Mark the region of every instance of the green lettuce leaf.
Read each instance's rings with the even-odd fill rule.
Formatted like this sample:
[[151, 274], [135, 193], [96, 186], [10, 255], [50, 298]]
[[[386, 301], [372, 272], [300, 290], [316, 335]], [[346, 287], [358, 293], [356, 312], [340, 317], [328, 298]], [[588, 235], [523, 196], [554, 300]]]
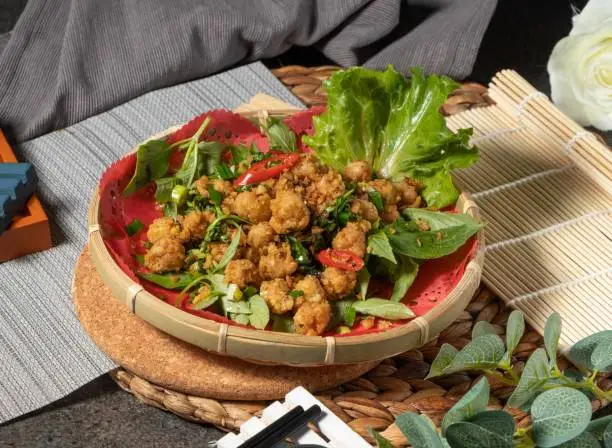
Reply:
[[363, 160], [370, 162], [377, 176], [389, 179], [400, 179], [408, 176], [423, 182], [424, 188], [421, 193], [430, 208], [442, 208], [455, 203], [459, 194], [450, 175], [451, 170], [468, 167], [478, 159], [478, 153], [468, 142], [472, 129], [463, 129], [455, 134], [447, 128], [443, 117], [439, 110], [447, 98], [459, 85], [448, 77], [434, 75], [426, 76], [421, 69], [415, 67], [409, 80], [391, 67], [382, 72], [358, 67], [338, 72], [325, 83], [328, 99], [327, 112], [313, 119], [315, 134], [302, 140], [315, 151], [320, 160], [338, 170], [342, 170], [350, 161]]

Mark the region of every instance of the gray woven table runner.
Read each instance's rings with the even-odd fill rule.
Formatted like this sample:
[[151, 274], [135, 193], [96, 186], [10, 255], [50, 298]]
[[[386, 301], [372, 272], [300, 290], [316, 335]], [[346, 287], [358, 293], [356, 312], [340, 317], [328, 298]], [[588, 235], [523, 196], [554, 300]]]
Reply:
[[17, 147], [18, 157], [34, 164], [39, 178], [39, 194], [52, 223], [55, 247], [50, 250], [0, 264], [0, 423], [41, 407], [66, 395], [113, 368], [114, 364], [93, 343], [79, 325], [72, 306], [70, 291], [73, 267], [86, 241], [86, 215], [88, 202], [102, 172], [116, 159], [147, 137], [184, 121], [206, 110], [217, 108], [234, 108], [261, 91], [299, 106], [300, 102], [260, 63], [253, 63], [218, 75], [150, 93], [106, 112], [69, 127], [26, 142]]

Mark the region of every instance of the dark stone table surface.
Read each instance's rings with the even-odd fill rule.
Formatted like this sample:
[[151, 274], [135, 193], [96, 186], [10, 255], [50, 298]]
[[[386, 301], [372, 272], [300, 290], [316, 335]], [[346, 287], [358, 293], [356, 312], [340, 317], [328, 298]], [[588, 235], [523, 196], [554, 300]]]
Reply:
[[[221, 437], [223, 433], [217, 429], [192, 423], [139, 402], [129, 394], [121, 391], [108, 376], [103, 376], [63, 399], [29, 415], [24, 416], [0, 426], [0, 447], [94, 447], [98, 448], [115, 447], [204, 447]], [[571, 24], [571, 9], [569, 0], [499, 0], [499, 6], [484, 39], [475, 67], [470, 80], [487, 83], [494, 73], [503, 68], [514, 68], [530, 81], [536, 88], [546, 93], [550, 92], [546, 70], [547, 60], [554, 43], [569, 32]], [[313, 49], [305, 48], [296, 48], [279, 57], [265, 62], [270, 68], [291, 64], [312, 66], [331, 63]], [[15, 22], [5, 17], [0, 23], [0, 28]], [[612, 145], [612, 133], [605, 133], [605, 138]], [[17, 9], [26, 2], [17, 0], [13, 6]], [[571, 2], [580, 8], [586, 0]], [[0, 29], [1, 34], [8, 29]]]

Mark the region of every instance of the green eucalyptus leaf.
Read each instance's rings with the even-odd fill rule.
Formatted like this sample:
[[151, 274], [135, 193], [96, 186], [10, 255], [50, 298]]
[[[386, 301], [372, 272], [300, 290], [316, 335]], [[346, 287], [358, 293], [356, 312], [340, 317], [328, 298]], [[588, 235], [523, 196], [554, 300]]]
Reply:
[[512, 444], [513, 434], [514, 434], [516, 425], [513, 416], [506, 412], [501, 410], [489, 410], [477, 414], [469, 421], [491, 432], [496, 434]]
[[556, 446], [556, 448], [602, 448], [597, 438], [590, 433], [585, 431], [581, 434], [575, 438]]
[[483, 377], [449, 410], [442, 421], [442, 433], [446, 436], [446, 431], [453, 423], [469, 420], [477, 414], [486, 410], [489, 399], [489, 385], [486, 377]]
[[[612, 424], [612, 415], [608, 415], [591, 421], [587, 427], [586, 431], [592, 433], [598, 440], [602, 440], [607, 427]], [[612, 426], [610, 429], [612, 430]]]
[[612, 337], [611, 337], [600, 342], [596, 347], [591, 356], [591, 361], [593, 368], [601, 372], [608, 372], [612, 371]]
[[379, 433], [371, 428], [367, 428], [369, 433], [372, 438], [376, 443], [376, 447], [379, 448], [394, 448], [392, 444], [387, 440]]
[[581, 392], [575, 389], [565, 387], [561, 387], [543, 392], [534, 401], [531, 407], [532, 425], [532, 432], [537, 445], [545, 448], [558, 445], [576, 437], [586, 429], [591, 419], [592, 412], [590, 400]]
[[507, 406], [515, 408], [520, 408], [531, 401], [533, 397], [537, 394], [541, 387], [547, 380], [550, 374], [550, 369], [547, 355], [544, 349], [538, 348], [529, 358], [525, 366], [518, 384], [507, 402]]
[[438, 433], [423, 416], [411, 412], [407, 412], [396, 417], [396, 424], [400, 430], [407, 438], [413, 448], [443, 448], [443, 446]]
[[592, 363], [592, 354], [600, 343], [612, 340], [612, 330], [605, 330], [607, 331], [598, 332], [579, 341], [571, 348], [569, 355], [570, 358], [575, 364], [592, 370], [594, 367]]
[[415, 316], [415, 315], [406, 305], [388, 300], [377, 298], [371, 298], [371, 299], [356, 301], [353, 304], [355, 311], [361, 314], [364, 314], [391, 320], [398, 320], [411, 318]]
[[472, 339], [475, 339], [481, 336], [487, 335], [490, 334], [495, 334], [495, 331], [493, 327], [489, 322], [485, 321], [478, 321], [474, 326], [472, 332]]
[[548, 354], [552, 366], [556, 366], [556, 359], [559, 340], [561, 332], [561, 318], [559, 313], [555, 312], [549, 316], [545, 325], [544, 334], [544, 339], [546, 350]]
[[525, 326], [524, 317], [522, 312], [518, 310], [514, 310], [509, 316], [507, 323], [506, 336], [506, 356], [509, 363], [514, 351], [518, 345], [524, 333]]
[[470, 422], [458, 422], [449, 426], [446, 431], [446, 437], [450, 445], [454, 448], [512, 448], [512, 438], [509, 439], [494, 432], [489, 429]]
[[386, 234], [383, 230], [381, 230], [375, 233], [374, 233], [368, 237], [368, 245], [367, 252], [371, 254], [388, 260], [394, 264], [398, 263], [397, 262], [388, 238]]
[[503, 357], [505, 350], [503, 342], [499, 336], [492, 334], [488, 334], [477, 338], [473, 340], [462, 349], [455, 357], [450, 365], [445, 369], [444, 373], [447, 374], [465, 370], [478, 370], [495, 368]]
[[261, 330], [265, 329], [269, 322], [270, 318], [270, 314], [268, 306], [264, 299], [259, 295], [256, 294], [250, 297], [248, 301], [250, 307], [251, 313], [249, 317], [249, 321], [250, 325], [256, 328]]
[[435, 377], [440, 376], [444, 374], [444, 370], [451, 364], [456, 355], [459, 351], [454, 347], [448, 343], [444, 343], [441, 347], [436, 357], [431, 365], [430, 371], [426, 378], [426, 379]]
[[129, 195], [134, 193], [147, 185], [151, 182], [161, 178], [166, 174], [169, 168], [169, 159], [171, 154], [171, 150], [168, 144], [163, 140], [150, 140], [140, 145], [136, 153], [136, 165], [134, 173], [130, 181], [123, 191], [123, 195]]
[[604, 445], [605, 448], [612, 448], [612, 422], [606, 426], [602, 438]]

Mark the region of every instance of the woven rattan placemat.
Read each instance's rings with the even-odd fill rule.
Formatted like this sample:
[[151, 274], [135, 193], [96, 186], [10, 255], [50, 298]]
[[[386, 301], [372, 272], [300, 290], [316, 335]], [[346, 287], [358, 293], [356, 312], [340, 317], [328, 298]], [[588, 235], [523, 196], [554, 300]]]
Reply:
[[[498, 334], [503, 335], [510, 310], [499, 297], [483, 285], [461, 317], [435, 339], [420, 349], [407, 352], [385, 361], [368, 373], [342, 385], [319, 393], [318, 397], [331, 409], [354, 429], [368, 439], [367, 429], [370, 427], [382, 432], [384, 436], [397, 446], [406, 446], [406, 439], [393, 423], [395, 416], [407, 411], [425, 414], [438, 424], [446, 412], [470, 387], [475, 378], [462, 372], [433, 380], [424, 380], [430, 365], [443, 343], [449, 343], [460, 349], [469, 342], [472, 328], [475, 323], [483, 320], [491, 323]], [[189, 395], [154, 384], [122, 367], [110, 373], [114, 380], [124, 389], [146, 403], [193, 421], [212, 424], [224, 430], [236, 430], [253, 415], [257, 415], [268, 403], [264, 401], [240, 402]], [[321, 83], [339, 68], [330, 66], [310, 68], [297, 66], [287, 66], [273, 72], [297, 96], [307, 105], [323, 104], [326, 98]], [[494, 103], [483, 85], [467, 83], [448, 100], [443, 109], [448, 116], [465, 111], [475, 112]], [[533, 328], [528, 327], [514, 354], [518, 361], [525, 361], [536, 348], [543, 346], [542, 337]], [[510, 387], [491, 381], [491, 408], [501, 407], [512, 391]], [[522, 412], [515, 410], [514, 415], [520, 426], [530, 425], [529, 418]], [[600, 387], [606, 390], [612, 388], [612, 380], [601, 376], [598, 381]], [[606, 406], [607, 402], [593, 401], [593, 410]], [[567, 360], [559, 359], [560, 368], [567, 366]]]

